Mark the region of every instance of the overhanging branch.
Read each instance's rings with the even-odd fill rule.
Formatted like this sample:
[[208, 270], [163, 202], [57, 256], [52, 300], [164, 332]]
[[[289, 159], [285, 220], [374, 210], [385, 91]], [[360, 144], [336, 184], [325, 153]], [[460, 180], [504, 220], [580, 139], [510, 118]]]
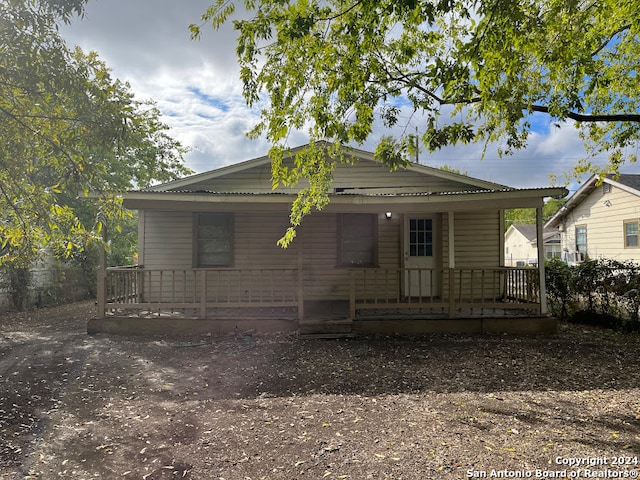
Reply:
[[[423, 86], [413, 79], [418, 75], [415, 73], [410, 76], [398, 70], [399, 74], [394, 76], [388, 69], [384, 69], [389, 81], [403, 84], [409, 89], [414, 88], [427, 96], [441, 105], [469, 105], [482, 102], [482, 98], [478, 96], [463, 99], [457, 98], [443, 98], [434, 91]], [[610, 122], [640, 122], [640, 114], [636, 113], [584, 114], [570, 111], [565, 114], [565, 117], [581, 123]], [[542, 105], [534, 105], [530, 106], [522, 105], [522, 109], [541, 113], [550, 114], [550, 110], [548, 106]]]
[[[579, 122], [640, 122], [640, 114], [582, 114], [575, 112], [567, 112], [566, 117]], [[545, 113], [549, 114], [549, 109], [547, 106], [539, 105], [534, 105], [529, 108], [535, 112]]]

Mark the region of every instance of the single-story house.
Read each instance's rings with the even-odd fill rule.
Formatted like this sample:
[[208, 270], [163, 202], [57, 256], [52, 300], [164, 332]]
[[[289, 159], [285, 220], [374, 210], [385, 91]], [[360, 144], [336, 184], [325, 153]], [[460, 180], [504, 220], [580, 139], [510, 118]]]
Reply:
[[640, 175], [630, 174], [622, 174], [617, 177], [613, 175], [604, 176], [601, 181], [597, 175], [592, 176], [574, 193], [560, 210], [546, 223], [545, 228], [552, 228], [559, 231], [561, 239], [562, 259], [570, 264], [580, 263], [588, 258], [594, 259], [605, 258], [623, 261], [630, 260], [640, 262], [640, 245], [638, 240], [640, 217]]
[[[272, 190], [271, 158], [265, 156], [123, 195], [125, 206], [139, 213], [139, 265], [134, 268], [101, 268], [97, 319], [90, 324], [89, 331], [124, 332], [222, 333], [237, 330], [298, 330], [304, 333], [351, 333], [516, 331], [533, 332], [554, 330], [555, 322], [547, 316], [544, 288], [544, 261], [538, 269], [504, 267], [504, 208], [537, 208], [539, 239], [542, 235], [543, 198], [565, 196], [566, 188], [514, 188], [418, 164], [392, 172], [374, 159], [373, 153], [344, 147], [343, 152], [351, 161], [335, 165], [328, 206], [305, 217], [292, 245], [284, 249], [276, 244], [289, 225], [290, 208], [298, 190], [281, 186]], [[289, 162], [303, 147], [290, 150]]]
[[[523, 267], [528, 265], [533, 266], [538, 265], [537, 235], [535, 224], [511, 224], [505, 233], [505, 265]], [[557, 229], [546, 228], [543, 230], [544, 252], [544, 256], [545, 260], [550, 260], [555, 257], [560, 258], [561, 254], [560, 235]]]

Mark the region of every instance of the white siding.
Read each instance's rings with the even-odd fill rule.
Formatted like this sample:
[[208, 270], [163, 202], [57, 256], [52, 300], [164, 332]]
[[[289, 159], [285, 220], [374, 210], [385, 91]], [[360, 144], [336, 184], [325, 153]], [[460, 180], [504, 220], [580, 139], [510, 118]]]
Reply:
[[518, 262], [522, 262], [523, 265], [537, 263], [537, 251], [536, 244], [531, 242], [515, 228], [510, 227], [505, 236], [505, 264], [508, 266], [517, 266]]
[[613, 186], [612, 185], [610, 193], [604, 193], [602, 188], [598, 187], [575, 208], [567, 214], [561, 227], [562, 247], [570, 252], [575, 252], [575, 226], [580, 225], [587, 225], [587, 254], [591, 259], [606, 258], [622, 261], [627, 260], [640, 261], [640, 248], [624, 248], [624, 220], [640, 219], [640, 197]]

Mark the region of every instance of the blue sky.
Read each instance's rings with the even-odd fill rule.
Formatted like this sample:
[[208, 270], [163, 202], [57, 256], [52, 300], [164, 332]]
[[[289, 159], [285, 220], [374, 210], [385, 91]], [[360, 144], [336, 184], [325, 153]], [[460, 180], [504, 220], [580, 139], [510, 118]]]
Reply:
[[[269, 147], [264, 139], [250, 140], [245, 135], [257, 122], [259, 111], [245, 106], [235, 55], [235, 34], [229, 25], [217, 32], [205, 27], [202, 40], [190, 41], [188, 25], [199, 21], [201, 15], [211, 3], [207, 0], [89, 0], [85, 16], [62, 28], [62, 32], [69, 43], [96, 52], [112, 70], [113, 76], [130, 83], [135, 96], [140, 100], [153, 99], [163, 114], [163, 119], [171, 128], [170, 134], [192, 149], [185, 158], [189, 167], [199, 172], [265, 155]], [[432, 154], [421, 152], [420, 163], [436, 166], [448, 165], [476, 177], [516, 187], [544, 187], [550, 184], [549, 174], [555, 175], [561, 180], [585, 152], [576, 130], [569, 123], [559, 129], [552, 126], [544, 115], [536, 115], [528, 148], [511, 157], [499, 158], [495, 146], [488, 147], [484, 160], [480, 160], [483, 144], [451, 147]], [[388, 131], [380, 124], [366, 143], [358, 148], [373, 151], [378, 140], [384, 135], [401, 135], [403, 130]], [[413, 116], [406, 126], [407, 133], [421, 132], [422, 125], [419, 118]], [[307, 136], [300, 132], [292, 135], [289, 140], [291, 148], [308, 142]], [[624, 173], [640, 173], [640, 166], [624, 167]], [[408, 120], [411, 115], [411, 109], [406, 105], [403, 113]]]

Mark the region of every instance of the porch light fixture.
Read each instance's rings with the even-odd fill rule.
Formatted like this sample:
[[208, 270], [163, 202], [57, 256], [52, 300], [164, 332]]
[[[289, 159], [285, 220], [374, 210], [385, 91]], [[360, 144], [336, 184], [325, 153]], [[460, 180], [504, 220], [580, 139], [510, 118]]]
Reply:
[[385, 215], [386, 219], [391, 219], [392, 217], [392, 212], [386, 212]]

